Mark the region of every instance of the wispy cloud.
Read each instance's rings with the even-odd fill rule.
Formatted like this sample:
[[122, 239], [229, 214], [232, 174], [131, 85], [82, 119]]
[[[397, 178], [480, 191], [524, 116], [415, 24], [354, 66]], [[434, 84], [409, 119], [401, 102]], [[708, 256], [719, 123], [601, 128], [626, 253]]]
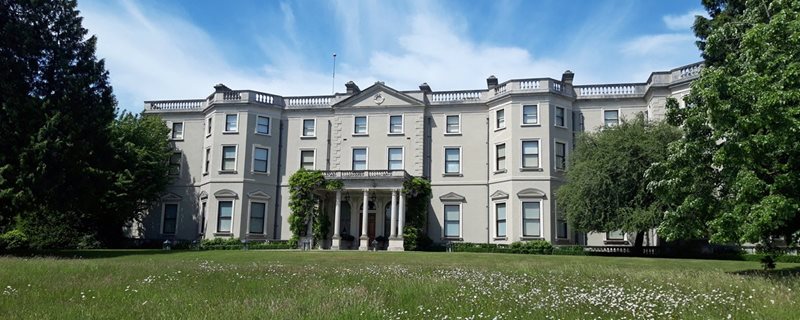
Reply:
[[689, 31], [693, 25], [696, 16], [703, 16], [707, 17], [707, 13], [699, 9], [695, 9], [681, 15], [666, 15], [662, 18], [667, 28], [671, 30], [678, 31]]
[[693, 35], [685, 33], [671, 33], [667, 34], [661, 34], [638, 37], [630, 41], [623, 45], [622, 52], [631, 55], [648, 55], [657, 54], [664, 55], [673, 54], [683, 46], [691, 45], [694, 39]]

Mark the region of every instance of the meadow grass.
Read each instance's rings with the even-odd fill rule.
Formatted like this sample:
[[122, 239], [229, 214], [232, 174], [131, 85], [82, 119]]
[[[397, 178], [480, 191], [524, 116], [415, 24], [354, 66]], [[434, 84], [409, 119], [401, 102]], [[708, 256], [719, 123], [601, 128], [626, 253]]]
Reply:
[[800, 264], [781, 263], [778, 271], [770, 274], [755, 272], [761, 266], [756, 262], [730, 261], [465, 253], [385, 252], [208, 251], [97, 251], [64, 252], [48, 257], [0, 257], [0, 319], [110, 319], [157, 319], [164, 318], [197, 319], [621, 319], [796, 319], [800, 313]]

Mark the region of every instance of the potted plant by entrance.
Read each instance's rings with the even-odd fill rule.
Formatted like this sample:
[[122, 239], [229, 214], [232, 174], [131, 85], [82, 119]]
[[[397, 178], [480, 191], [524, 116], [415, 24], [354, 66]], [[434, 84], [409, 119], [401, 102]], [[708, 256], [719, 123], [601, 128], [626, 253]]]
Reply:
[[342, 233], [340, 236], [342, 242], [345, 242], [348, 244], [346, 245], [343, 243], [340, 246], [344, 248], [348, 248], [352, 247], [355, 237], [347, 233]]
[[388, 239], [386, 236], [380, 235], [382, 236], [377, 236], [375, 239], [376, 242], [377, 240], [377, 248], [383, 250], [387, 248], [388, 246]]

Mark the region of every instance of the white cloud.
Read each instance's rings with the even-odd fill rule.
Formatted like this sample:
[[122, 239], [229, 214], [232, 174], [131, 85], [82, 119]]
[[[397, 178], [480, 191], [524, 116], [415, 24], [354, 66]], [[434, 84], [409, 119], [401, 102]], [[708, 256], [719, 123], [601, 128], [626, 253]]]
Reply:
[[663, 34], [649, 35], [638, 37], [624, 44], [622, 50], [623, 53], [631, 55], [651, 55], [655, 54], [660, 55], [672, 55], [688, 46], [694, 46], [693, 41], [695, 39], [693, 35], [686, 33], [671, 33], [667, 34]]
[[667, 28], [671, 30], [680, 31], [689, 31], [692, 27], [695, 20], [695, 16], [703, 16], [707, 17], [707, 13], [701, 10], [694, 9], [682, 15], [667, 15], [662, 18]]

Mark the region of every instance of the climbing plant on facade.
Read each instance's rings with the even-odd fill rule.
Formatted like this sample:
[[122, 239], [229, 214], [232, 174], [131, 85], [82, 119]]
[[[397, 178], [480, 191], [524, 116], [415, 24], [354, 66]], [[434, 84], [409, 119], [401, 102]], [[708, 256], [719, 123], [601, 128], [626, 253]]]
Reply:
[[403, 187], [403, 193], [407, 196], [406, 207], [405, 225], [403, 230], [404, 242], [404, 248], [407, 250], [416, 250], [428, 245], [431, 241], [424, 233], [428, 207], [432, 196], [431, 186], [429, 181], [420, 177], [415, 177], [404, 182]]
[[308, 223], [313, 221], [312, 234], [315, 241], [318, 242], [326, 238], [330, 228], [330, 222], [326, 214], [323, 213], [320, 196], [315, 192], [323, 189], [330, 191], [340, 190], [343, 186], [343, 182], [336, 180], [326, 180], [320, 171], [314, 171], [302, 169], [293, 174], [289, 180], [290, 197], [289, 206], [291, 212], [288, 220], [292, 234], [290, 240], [290, 244], [296, 246], [300, 236], [307, 231]]

